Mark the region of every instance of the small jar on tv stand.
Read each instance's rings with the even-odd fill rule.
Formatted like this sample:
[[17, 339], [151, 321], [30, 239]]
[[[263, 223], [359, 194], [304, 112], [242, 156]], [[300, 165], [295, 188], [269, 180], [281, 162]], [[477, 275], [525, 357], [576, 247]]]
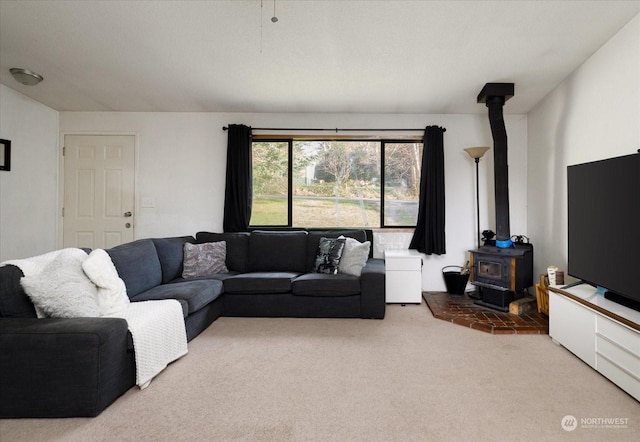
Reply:
[[559, 270], [556, 266], [550, 266], [547, 268], [547, 272], [548, 284], [551, 285], [563, 285], [564, 283], [564, 272]]

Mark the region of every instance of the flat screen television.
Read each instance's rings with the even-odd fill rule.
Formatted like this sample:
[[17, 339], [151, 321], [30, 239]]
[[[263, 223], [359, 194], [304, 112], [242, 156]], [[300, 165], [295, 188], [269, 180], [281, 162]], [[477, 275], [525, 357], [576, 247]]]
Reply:
[[605, 297], [611, 300], [640, 311], [640, 153], [581, 164], [567, 166], [568, 192], [568, 274], [590, 284], [605, 290]]

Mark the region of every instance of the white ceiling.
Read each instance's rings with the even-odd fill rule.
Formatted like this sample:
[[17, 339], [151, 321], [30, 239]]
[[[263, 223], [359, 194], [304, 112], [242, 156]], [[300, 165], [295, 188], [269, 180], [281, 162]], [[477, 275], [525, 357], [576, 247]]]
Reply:
[[[515, 82], [516, 95], [505, 107], [505, 113], [526, 113], [640, 12], [640, 1], [275, 1], [277, 23], [272, 23], [274, 0], [192, 1], [24, 1], [0, 0], [0, 82], [59, 111], [152, 111], [426, 113], [484, 113], [486, 108], [475, 99], [486, 82]], [[45, 81], [31, 88], [17, 83], [8, 72], [11, 67], [23, 67], [43, 75]]]

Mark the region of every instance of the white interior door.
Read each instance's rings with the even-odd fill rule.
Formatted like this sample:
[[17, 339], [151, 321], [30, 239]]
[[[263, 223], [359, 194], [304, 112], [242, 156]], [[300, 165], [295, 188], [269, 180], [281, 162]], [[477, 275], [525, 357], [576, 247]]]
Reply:
[[132, 241], [134, 237], [135, 214], [134, 185], [135, 136], [126, 135], [66, 135], [65, 139], [64, 158], [64, 178], [63, 243], [64, 247], [110, 248], [116, 245]]

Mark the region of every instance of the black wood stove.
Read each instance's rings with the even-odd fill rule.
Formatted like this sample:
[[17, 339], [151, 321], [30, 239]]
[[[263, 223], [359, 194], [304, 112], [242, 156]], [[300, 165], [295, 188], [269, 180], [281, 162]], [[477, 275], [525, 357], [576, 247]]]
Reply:
[[533, 245], [525, 243], [514, 243], [508, 248], [501, 248], [494, 246], [483, 246], [475, 250], [470, 251], [471, 274], [470, 279], [475, 286], [479, 287], [483, 298], [475, 303], [503, 311], [508, 311], [510, 303], [521, 296], [527, 288], [533, 285]]
[[514, 96], [514, 83], [487, 83], [478, 96], [477, 103], [486, 103], [494, 142], [494, 166], [496, 225], [496, 240], [470, 251], [470, 261], [471, 267], [470, 282], [480, 289], [481, 299], [475, 303], [503, 311], [509, 311], [509, 303], [521, 296], [527, 288], [533, 285], [533, 245], [521, 242], [512, 242], [510, 231], [507, 147], [507, 137], [503, 114], [503, 107], [506, 101]]

